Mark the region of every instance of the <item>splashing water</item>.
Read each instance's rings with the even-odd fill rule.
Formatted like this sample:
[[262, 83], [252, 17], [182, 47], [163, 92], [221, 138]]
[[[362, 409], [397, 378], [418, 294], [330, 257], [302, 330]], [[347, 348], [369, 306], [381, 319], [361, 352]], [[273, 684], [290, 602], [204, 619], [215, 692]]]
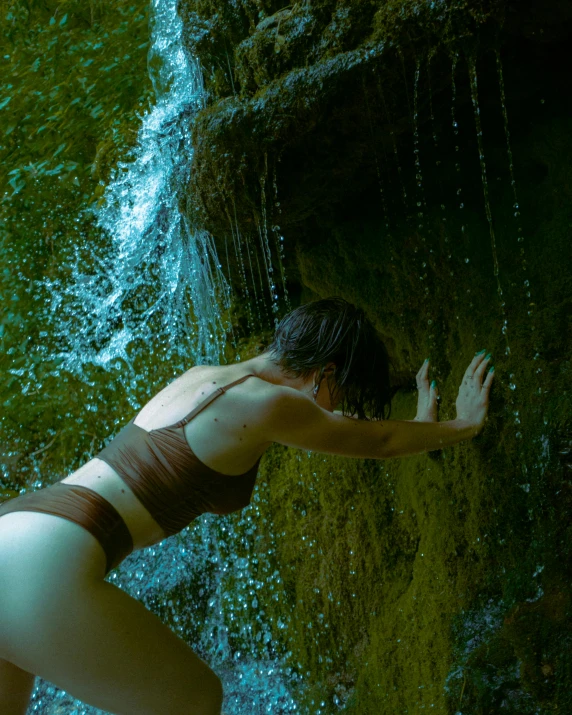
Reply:
[[[283, 304], [287, 311], [291, 310], [286, 278], [284, 240], [280, 226], [273, 219], [282, 212], [279, 201], [275, 165], [272, 187], [274, 191], [274, 197], [268, 195], [267, 189], [270, 179], [267, 153], [265, 153], [264, 171], [259, 175], [260, 191], [260, 217], [255, 220], [255, 230], [242, 234], [236, 214], [236, 207], [232, 195], [230, 199], [233, 211], [231, 215], [227, 202], [223, 200], [223, 207], [227, 217], [232, 237], [238, 275], [246, 305], [247, 325], [252, 330], [267, 329], [270, 324], [275, 328], [279, 322], [280, 302], [279, 290], [275, 275], [277, 266], [282, 286], [282, 294]], [[275, 248], [275, 260], [270, 245], [270, 232], [274, 238]], [[230, 276], [230, 263], [227, 252], [227, 260]]]
[[[176, 12], [177, 0], [152, 0], [152, 38], [149, 62], [157, 104], [143, 118], [132, 163], [120, 165], [104, 194], [105, 204], [95, 215], [110, 243], [99, 251], [84, 245], [77, 249], [72, 284], [66, 288], [49, 282], [52, 306], [58, 321], [55, 329], [67, 343], [63, 367], [81, 374], [87, 362], [105, 367], [122, 358], [130, 367], [131, 350], [143, 339], [156, 348], [184, 343], [176, 354], [216, 364], [223, 343], [221, 311], [228, 306], [230, 289], [221, 271], [212, 236], [192, 226], [178, 206], [188, 182], [192, 153], [190, 119], [204, 104], [202, 80], [197, 62], [186, 54], [181, 40], [182, 24]], [[265, 485], [256, 485], [251, 505], [239, 514], [223, 517], [205, 514], [180, 533], [153, 546], [133, 553], [106, 579], [145, 604], [207, 661], [224, 681], [226, 715], [258, 715], [299, 712], [291, 691], [301, 692], [302, 682], [289, 660], [288, 644], [275, 637], [291, 618], [285, 608], [277, 623], [264, 611], [264, 604], [280, 598], [281, 575], [273, 558], [275, 535], [265, 535], [265, 549], [259, 547], [256, 524], [267, 520], [259, 515]], [[75, 700], [71, 695], [38, 677], [28, 712], [97, 715], [104, 712]], [[84, 325], [75, 336], [72, 321]], [[176, 349], [164, 347], [166, 357]]]
[[54, 329], [69, 347], [57, 356], [64, 359], [63, 367], [80, 374], [85, 363], [107, 367], [112, 361], [123, 360], [130, 369], [132, 352], [140, 344], [163, 350], [167, 359], [176, 354], [196, 362], [216, 363], [223, 345], [225, 328], [220, 315], [229, 305], [230, 289], [222, 273], [212, 237], [205, 231], [192, 226], [179, 206], [189, 183], [193, 152], [190, 120], [205, 102], [202, 77], [197, 60], [189, 56], [182, 43], [182, 23], [176, 12], [175, 0], [154, 1], [149, 69], [156, 96], [156, 104], [143, 119], [131, 163], [120, 162], [103, 196], [102, 206], [94, 211], [96, 222], [108, 240], [108, 245], [97, 247], [83, 244], [76, 247], [70, 284], [63, 287], [56, 281], [46, 281], [51, 297], [51, 313], [58, 318]]
[[463, 700], [467, 684], [474, 690], [476, 685], [486, 682], [488, 695], [498, 698], [500, 708], [510, 712], [516, 712], [524, 714], [539, 713], [533, 697], [519, 685], [523, 663], [517, 658], [507, 658], [495, 668], [486, 670], [482, 667], [479, 655], [485, 649], [493, 645], [502, 628], [504, 619], [510, 612], [510, 604], [491, 600], [479, 608], [464, 613], [455, 626], [458, 643], [454, 649], [455, 664], [448, 673], [444, 688], [457, 714], [468, 713]]
[[[264, 286], [256, 247], [253, 245], [251, 250], [252, 238], [248, 235], [243, 239], [246, 250], [250, 270], [250, 274], [252, 277], [252, 285], [254, 296], [254, 303], [257, 309], [258, 326], [263, 330], [263, 318], [264, 306], [265, 306], [263, 297], [264, 293]], [[257, 268], [260, 288], [260, 297], [257, 289], [256, 280], [256, 276], [252, 260], [252, 254], [254, 254]], [[241, 241], [240, 235], [238, 240]]]
[[[256, 546], [256, 527], [266, 500], [263, 486], [256, 488], [251, 504], [237, 517], [223, 517], [205, 514], [180, 533], [155, 545], [132, 554], [105, 579], [130, 594], [156, 613], [208, 663], [222, 680], [225, 694], [223, 712], [227, 715], [270, 715], [296, 713], [300, 710], [291, 691], [299, 692], [303, 686], [302, 678], [289, 661], [288, 644], [278, 642], [275, 636], [277, 630], [286, 629], [293, 615], [285, 610], [276, 623], [265, 613], [264, 604], [281, 599], [282, 577], [273, 561]], [[105, 711], [81, 703], [65, 692], [38, 677], [28, 713], [40, 712], [44, 715], [106, 715]], [[275, 548], [275, 535], [264, 538], [272, 553]]]

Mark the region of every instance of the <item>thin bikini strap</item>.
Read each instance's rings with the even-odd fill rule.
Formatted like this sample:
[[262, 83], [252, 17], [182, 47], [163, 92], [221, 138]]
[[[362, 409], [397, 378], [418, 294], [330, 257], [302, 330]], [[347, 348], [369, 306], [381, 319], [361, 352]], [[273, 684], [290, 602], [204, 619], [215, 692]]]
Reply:
[[188, 415], [178, 422], [170, 427], [181, 427], [185, 425], [212, 402], [221, 395], [225, 393], [230, 388], [244, 381], [249, 377], [255, 374], [248, 374], [223, 387], [219, 388], [212, 393], [203, 401], [191, 411]]

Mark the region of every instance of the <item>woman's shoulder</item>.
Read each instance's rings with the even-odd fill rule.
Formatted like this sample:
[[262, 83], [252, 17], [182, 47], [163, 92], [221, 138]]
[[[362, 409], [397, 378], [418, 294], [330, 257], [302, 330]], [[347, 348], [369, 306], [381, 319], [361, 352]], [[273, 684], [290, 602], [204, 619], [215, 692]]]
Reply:
[[204, 394], [223, 388], [228, 395], [234, 394], [235, 396], [262, 402], [275, 399], [285, 390], [290, 391], [290, 389], [270, 382], [261, 378], [239, 363], [227, 365], [197, 365], [189, 369], [178, 378], [181, 388], [188, 392], [194, 388], [204, 390]]
[[191, 402], [199, 404], [201, 400], [206, 400], [221, 388], [225, 388], [224, 393], [215, 403], [215, 410], [220, 410], [228, 419], [240, 414], [240, 424], [248, 423], [249, 427], [258, 428], [265, 424], [269, 416], [275, 408], [276, 403], [285, 393], [296, 392], [290, 388], [275, 384], [258, 376], [239, 364], [225, 366], [198, 366], [188, 371], [186, 384], [181, 384], [181, 391], [193, 396]]
[[[226, 365], [196, 365], [190, 368], [176, 378], [189, 382], [210, 382], [218, 387], [228, 385], [242, 377], [251, 374], [247, 368], [239, 363], [234, 363]], [[258, 381], [265, 382], [254, 376], [252, 377]]]

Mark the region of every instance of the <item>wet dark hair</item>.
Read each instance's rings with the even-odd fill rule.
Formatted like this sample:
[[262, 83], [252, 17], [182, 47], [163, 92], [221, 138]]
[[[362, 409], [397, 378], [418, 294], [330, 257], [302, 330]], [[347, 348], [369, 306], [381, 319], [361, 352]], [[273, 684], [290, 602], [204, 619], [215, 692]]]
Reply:
[[384, 344], [362, 310], [338, 296], [306, 303], [285, 316], [277, 326], [273, 340], [266, 350], [288, 376], [307, 378], [318, 369], [318, 382], [322, 381], [326, 365], [330, 362], [335, 363], [335, 370], [327, 382], [333, 405], [340, 403], [344, 415], [356, 415], [361, 419], [387, 419], [391, 412], [391, 401], [389, 371], [390, 360]]

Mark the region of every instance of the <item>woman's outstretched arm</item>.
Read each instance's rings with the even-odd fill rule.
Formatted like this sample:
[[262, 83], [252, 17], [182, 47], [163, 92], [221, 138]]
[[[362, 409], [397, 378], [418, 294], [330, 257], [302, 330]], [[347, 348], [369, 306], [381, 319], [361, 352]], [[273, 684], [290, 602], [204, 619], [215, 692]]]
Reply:
[[290, 388], [281, 388], [282, 395], [276, 397], [268, 413], [264, 430], [269, 441], [307, 450], [352, 457], [385, 459], [440, 449], [474, 437], [478, 431], [477, 425], [459, 419], [442, 422], [424, 422], [392, 420], [369, 421], [354, 419], [327, 412], [313, 403], [310, 399]]
[[483, 383], [482, 378], [487, 362], [482, 355], [475, 357], [465, 372], [457, 400], [457, 419], [443, 422], [433, 422], [394, 420], [371, 421], [352, 419], [323, 410], [298, 391], [285, 387], [276, 389], [268, 403], [263, 429], [269, 441], [308, 450], [352, 457], [371, 458], [392, 458], [441, 449], [471, 438], [478, 434], [484, 425], [488, 408], [488, 397], [494, 373], [490, 371]]

